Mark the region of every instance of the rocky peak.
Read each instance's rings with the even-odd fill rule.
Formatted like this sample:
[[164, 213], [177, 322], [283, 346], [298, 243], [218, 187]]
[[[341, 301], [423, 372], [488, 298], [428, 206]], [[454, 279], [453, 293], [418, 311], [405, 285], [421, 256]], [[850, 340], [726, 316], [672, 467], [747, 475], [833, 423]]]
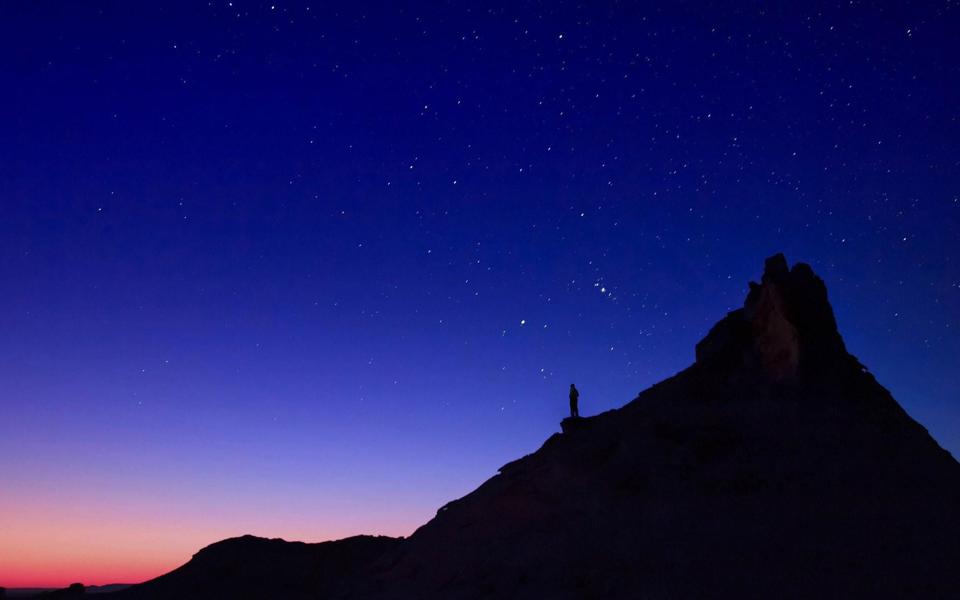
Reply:
[[960, 467], [844, 349], [822, 281], [804, 264], [789, 266], [782, 254], [769, 258], [759, 283], [752, 283], [744, 307], [728, 314], [697, 346], [698, 363], [647, 389], [623, 407], [593, 416], [570, 418], [537, 451], [509, 463], [472, 493], [447, 504], [407, 539], [359, 537], [314, 545], [246, 537], [214, 544], [174, 572], [119, 593], [118, 600], [192, 600], [256, 598], [370, 600], [511, 598], [517, 600], [597, 598], [697, 598], [716, 595], [751, 598], [960, 598]]
[[751, 281], [743, 308], [733, 311], [720, 321], [696, 347], [697, 362], [736, 368], [749, 367], [757, 369], [774, 381], [787, 382], [826, 366], [851, 360], [839, 335], [835, 318], [827, 296], [826, 286], [807, 264], [799, 263], [790, 268], [784, 254], [777, 254], [766, 259], [760, 284]]

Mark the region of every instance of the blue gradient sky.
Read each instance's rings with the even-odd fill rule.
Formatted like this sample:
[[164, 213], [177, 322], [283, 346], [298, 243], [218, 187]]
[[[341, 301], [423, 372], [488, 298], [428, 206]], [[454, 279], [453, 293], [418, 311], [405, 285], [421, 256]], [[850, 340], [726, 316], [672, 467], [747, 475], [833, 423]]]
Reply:
[[960, 352], [960, 169], [960, 74], [953, 54], [959, 8], [946, 2], [900, 9], [859, 2], [794, 9], [691, 3], [660, 9], [597, 3], [510, 3], [491, 8], [465, 3], [343, 5], [236, 1], [232, 3], [5, 3], [0, 6], [1, 143], [0, 151], [0, 413], [0, 586], [143, 580], [176, 566], [206, 543], [245, 532], [313, 541], [360, 533], [409, 534], [446, 501], [470, 491], [505, 462], [536, 449], [559, 426], [570, 381], [578, 383], [584, 415], [615, 407], [692, 362], [694, 343], [727, 311], [738, 306], [766, 256], [782, 250], [791, 261], [809, 262], [826, 281], [848, 347], [947, 450], [960, 452], [957, 357]]

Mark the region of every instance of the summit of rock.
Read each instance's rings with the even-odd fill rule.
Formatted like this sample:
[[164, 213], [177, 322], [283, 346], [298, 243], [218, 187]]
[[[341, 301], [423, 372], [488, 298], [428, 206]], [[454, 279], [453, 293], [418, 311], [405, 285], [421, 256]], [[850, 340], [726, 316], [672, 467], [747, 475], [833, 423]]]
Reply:
[[801, 376], [813, 374], [837, 362], [853, 364], [840, 335], [824, 282], [803, 262], [790, 267], [782, 253], [766, 259], [761, 283], [750, 282], [743, 308], [733, 311], [714, 326], [708, 334], [696, 347], [697, 363], [717, 364], [726, 369], [758, 369], [775, 381], [794, 380]]

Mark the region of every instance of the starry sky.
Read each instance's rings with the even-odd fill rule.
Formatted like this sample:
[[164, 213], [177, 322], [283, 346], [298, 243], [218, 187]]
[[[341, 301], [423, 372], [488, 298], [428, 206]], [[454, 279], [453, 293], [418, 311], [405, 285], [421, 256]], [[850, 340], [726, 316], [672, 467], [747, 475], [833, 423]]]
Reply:
[[475, 488], [506, 462], [536, 449], [566, 415], [568, 385], [577, 382], [584, 415], [613, 408], [693, 362], [693, 346], [724, 313], [738, 306], [770, 253], [809, 263], [826, 280], [846, 345], [947, 450], [960, 455], [960, 339], [960, 63], [956, 60], [960, 5], [952, 3], [731, 3], [511, 2], [216, 2], [5, 2], [0, 5], [0, 282], [0, 586], [143, 581], [177, 566], [208, 542], [245, 533], [315, 542], [360, 533], [408, 535], [446, 502]]

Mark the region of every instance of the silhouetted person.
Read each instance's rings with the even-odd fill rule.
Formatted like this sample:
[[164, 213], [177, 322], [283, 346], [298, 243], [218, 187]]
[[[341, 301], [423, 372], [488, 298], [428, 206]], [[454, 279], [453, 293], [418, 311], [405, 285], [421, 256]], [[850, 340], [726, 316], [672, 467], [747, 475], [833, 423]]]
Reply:
[[571, 384], [569, 394], [571, 417], [579, 417], [578, 404], [579, 392], [573, 383]]

